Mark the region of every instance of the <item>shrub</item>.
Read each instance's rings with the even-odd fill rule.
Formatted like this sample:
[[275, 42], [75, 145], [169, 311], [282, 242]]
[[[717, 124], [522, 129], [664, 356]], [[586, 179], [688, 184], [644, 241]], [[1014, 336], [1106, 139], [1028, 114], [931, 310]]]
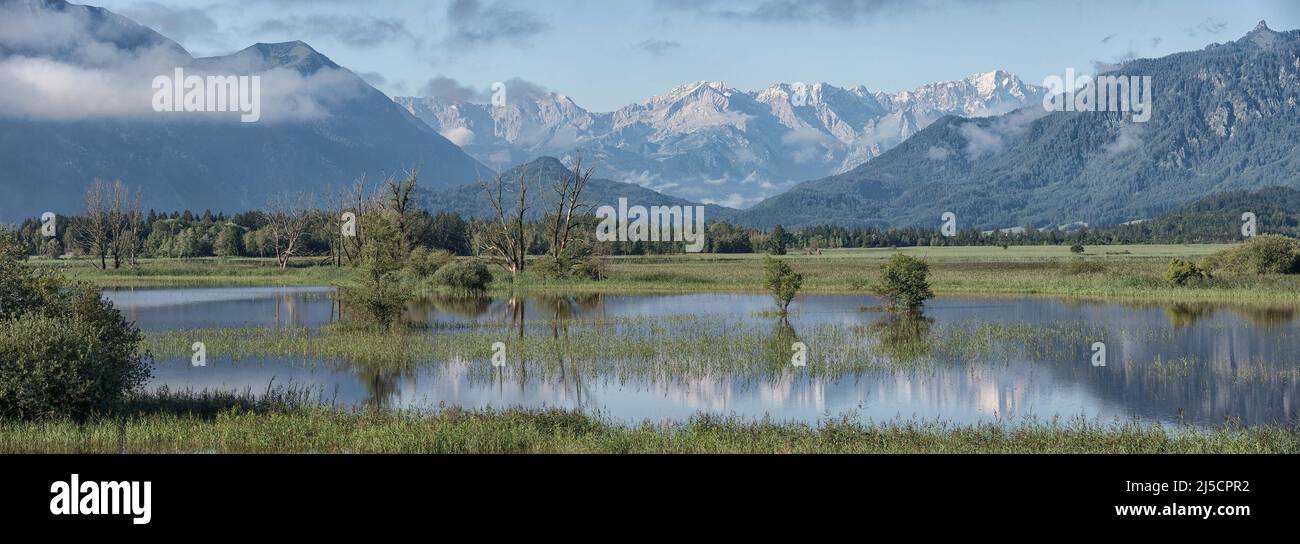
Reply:
[[407, 260], [407, 266], [413, 276], [420, 279], [426, 279], [433, 276], [437, 271], [455, 259], [448, 251], [437, 250], [431, 251], [421, 246], [419, 246], [412, 250]]
[[803, 276], [792, 269], [784, 260], [765, 257], [764, 271], [765, 275], [765, 286], [772, 294], [782, 316], [788, 314], [788, 307], [802, 286]]
[[1082, 255], [1085, 251], [1085, 247], [1080, 244], [1075, 244], [1070, 247], [1071, 253], [1078, 255]]
[[492, 274], [486, 265], [479, 259], [468, 259], [454, 262], [441, 268], [433, 277], [433, 282], [437, 285], [455, 290], [476, 292], [485, 291], [492, 280]]
[[532, 273], [542, 278], [550, 280], [574, 277], [597, 281], [605, 279], [608, 275], [608, 265], [605, 259], [599, 256], [591, 255], [576, 260], [566, 257], [559, 260], [549, 254], [536, 260], [531, 267]]
[[536, 260], [532, 265], [532, 273], [545, 279], [560, 279], [568, 276], [569, 266], [567, 263], [555, 258], [549, 254]]
[[608, 262], [602, 257], [593, 255], [580, 260], [573, 268], [573, 274], [579, 277], [591, 280], [598, 281], [606, 279], [609, 275], [608, 268]]
[[903, 309], [909, 311], [916, 311], [929, 299], [934, 297], [928, 281], [929, 268], [925, 261], [896, 252], [881, 270], [879, 279], [874, 288], [875, 293], [889, 300], [891, 309]]
[[1243, 244], [1224, 250], [1209, 256], [1202, 262], [1209, 271], [1239, 274], [1287, 274], [1300, 273], [1300, 240], [1277, 235], [1260, 235], [1252, 238]]
[[1200, 281], [1208, 277], [1207, 273], [1191, 261], [1175, 258], [1169, 263], [1165, 276], [1167, 282], [1174, 286], [1185, 286], [1194, 281]]
[[141, 333], [92, 287], [81, 284], [71, 284], [51, 273], [29, 270], [12, 259], [0, 257], [0, 417], [23, 419], [71, 417], [84, 418], [97, 411], [107, 410], [146, 383], [150, 375], [150, 363], [140, 351]]
[[[385, 329], [390, 328], [400, 316], [411, 296], [398, 282], [392, 281], [361, 286], [349, 285], [340, 287], [340, 293], [345, 303], [350, 307], [360, 310], [360, 315], [367, 321]], [[357, 315], [350, 312], [346, 314], [351, 318]]]

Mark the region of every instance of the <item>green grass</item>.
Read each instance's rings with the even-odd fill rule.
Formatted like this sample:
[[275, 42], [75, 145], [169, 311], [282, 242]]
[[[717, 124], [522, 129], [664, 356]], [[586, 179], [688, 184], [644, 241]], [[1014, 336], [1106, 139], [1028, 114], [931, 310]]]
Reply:
[[[1300, 276], [1242, 276], [1218, 278], [1198, 287], [1171, 287], [1162, 279], [1170, 258], [1198, 259], [1230, 246], [1221, 245], [1132, 245], [1124, 246], [1092, 246], [1084, 256], [1072, 256], [1067, 248], [1055, 246], [977, 247], [922, 247], [897, 250], [927, 259], [931, 264], [933, 290], [940, 296], [1034, 296], [1171, 301], [1222, 301], [1300, 303]], [[725, 292], [757, 292], [763, 290], [762, 255], [673, 255], [611, 258], [610, 278], [602, 281], [570, 280], [545, 280], [526, 274], [514, 279], [495, 267], [492, 290], [497, 293], [534, 291], [632, 293]], [[270, 259], [149, 260], [134, 268], [101, 271], [89, 259], [33, 260], [32, 265], [56, 265], [71, 275], [103, 287], [169, 287], [225, 285], [334, 285], [347, 280], [352, 270], [321, 265], [324, 259], [297, 259], [290, 268], [281, 271]], [[881, 265], [895, 250], [886, 249], [827, 250], [822, 256], [789, 255], [785, 257], [805, 278], [803, 293], [863, 292], [877, 274]], [[433, 291], [432, 285], [422, 289], [417, 285], [417, 291]]]
[[472, 411], [449, 409], [433, 412], [353, 411], [307, 403], [289, 393], [268, 401], [256, 401], [247, 396], [165, 393], [136, 399], [120, 412], [84, 421], [0, 422], [0, 453], [630, 453], [1279, 453], [1300, 454], [1300, 429], [1264, 426], [1245, 428], [1229, 424], [1213, 430], [1163, 428], [1132, 423], [1105, 423], [1080, 419], [1068, 421], [1027, 421], [1006, 425], [988, 424], [966, 425], [908, 421], [869, 423], [839, 417], [816, 425], [749, 421], [700, 415], [686, 422], [621, 425], [575, 411], [549, 410]]
[[350, 269], [326, 266], [324, 258], [298, 259], [288, 269], [280, 269], [273, 259], [217, 258], [187, 259], [144, 259], [136, 266], [125, 265], [117, 269], [99, 270], [97, 260], [81, 258], [52, 260], [32, 258], [27, 261], [29, 265], [56, 268], [72, 278], [86, 281], [101, 287], [188, 287], [211, 286], [308, 286], [334, 285], [345, 280], [350, 276]]

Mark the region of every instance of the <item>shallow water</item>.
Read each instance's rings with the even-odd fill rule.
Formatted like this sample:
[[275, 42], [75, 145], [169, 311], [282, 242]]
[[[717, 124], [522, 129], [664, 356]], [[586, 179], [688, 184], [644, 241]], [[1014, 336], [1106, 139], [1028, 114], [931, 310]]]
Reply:
[[[702, 412], [743, 417], [813, 422], [846, 414], [875, 421], [914, 418], [961, 423], [1083, 417], [1092, 419], [1216, 425], [1230, 419], [1246, 424], [1294, 424], [1300, 416], [1300, 322], [1295, 308], [1236, 307], [1210, 304], [1132, 305], [1033, 298], [953, 298], [934, 300], [925, 307], [930, 329], [987, 325], [1069, 326], [1091, 331], [1107, 345], [1106, 367], [1093, 366], [1092, 337], [1033, 358], [1010, 351], [980, 362], [952, 356], [924, 366], [824, 378], [796, 369], [758, 380], [723, 375], [660, 380], [579, 372], [530, 372], [526, 364], [494, 372], [489, 361], [427, 361], [408, 372], [366, 370], [343, 361], [307, 361], [285, 358], [235, 362], [212, 353], [205, 367], [190, 366], [188, 359], [157, 361], [151, 388], [262, 391], [272, 383], [310, 388], [335, 404], [423, 408], [451, 405], [473, 408], [518, 406], [579, 408], [621, 421], [680, 419]], [[430, 299], [409, 305], [407, 319], [442, 324], [526, 321], [531, 327], [559, 318], [646, 318], [707, 314], [725, 322], [771, 327], [777, 320], [763, 312], [772, 308], [770, 297], [753, 294], [687, 294], [683, 295], [605, 295], [468, 300]], [[339, 308], [328, 288], [110, 289], [104, 296], [147, 331], [236, 327], [317, 326], [338, 320]], [[865, 296], [812, 295], [797, 298], [788, 324], [796, 332], [826, 325], [852, 327], [881, 321], [880, 301]], [[1156, 364], [1185, 359], [1193, 362], [1171, 371]]]

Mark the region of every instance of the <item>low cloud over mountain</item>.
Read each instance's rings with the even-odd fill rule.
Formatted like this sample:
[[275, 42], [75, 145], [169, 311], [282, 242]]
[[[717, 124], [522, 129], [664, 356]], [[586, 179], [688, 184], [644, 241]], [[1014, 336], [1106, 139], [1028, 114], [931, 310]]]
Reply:
[[[104, 9], [53, 0], [0, 0], [0, 149], [6, 168], [0, 170], [0, 186], [9, 197], [0, 204], [0, 221], [35, 216], [45, 211], [65, 212], [79, 210], [81, 191], [96, 178], [119, 179], [142, 190], [146, 207], [237, 210], [262, 206], [270, 193], [316, 190], [327, 184], [344, 184], [363, 174], [376, 176], [406, 168], [424, 167], [424, 182], [435, 186], [467, 183], [492, 172], [356, 76], [302, 42], [255, 45], [228, 56], [195, 59], [177, 43], [146, 27]], [[207, 113], [154, 111], [154, 78], [173, 75], [178, 67], [187, 75], [255, 75], [261, 78], [260, 116], [255, 123], [242, 123], [240, 112]]]

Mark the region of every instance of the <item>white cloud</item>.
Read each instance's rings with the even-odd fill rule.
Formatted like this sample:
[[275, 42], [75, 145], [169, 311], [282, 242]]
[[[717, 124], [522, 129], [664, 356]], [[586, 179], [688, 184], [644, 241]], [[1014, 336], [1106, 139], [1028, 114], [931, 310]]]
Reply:
[[1103, 149], [1107, 155], [1119, 154], [1139, 147], [1142, 142], [1142, 137], [1144, 133], [1144, 129], [1142, 125], [1134, 123], [1126, 123], [1120, 127], [1115, 140], [1105, 145]]
[[796, 163], [816, 162], [824, 159], [823, 155], [826, 149], [835, 147], [840, 142], [829, 135], [814, 128], [808, 127], [800, 127], [782, 135], [782, 143], [792, 150], [792, 157]]
[[459, 147], [472, 144], [475, 139], [475, 133], [470, 129], [466, 127], [456, 127], [442, 131], [441, 135]]
[[261, 120], [268, 122], [316, 119], [328, 114], [336, 103], [353, 97], [364, 88], [358, 79], [344, 70], [322, 69], [306, 76], [294, 69], [276, 68], [268, 70], [243, 54], [226, 59], [204, 59], [200, 68], [182, 48], [124, 19], [99, 19], [88, 16], [86, 9], [36, 12], [0, 7], [0, 52], [10, 53], [0, 58], [0, 116], [68, 121], [113, 118], [196, 119], [238, 121], [238, 113], [211, 114], [159, 112], [153, 110], [154, 80], [157, 76], [172, 76], [177, 68], [184, 68], [186, 75], [261, 75]]
[[752, 199], [747, 199], [741, 195], [736, 193], [732, 193], [721, 199], [706, 199], [702, 200], [702, 203], [707, 204], [713, 204], [730, 208], [740, 209], [745, 207]]
[[999, 153], [1006, 148], [1006, 139], [1019, 133], [1028, 127], [1032, 122], [1050, 113], [1039, 107], [1027, 107], [989, 121], [983, 120], [972, 120], [962, 123], [958, 132], [968, 141], [964, 150], [969, 158], [976, 159]]

